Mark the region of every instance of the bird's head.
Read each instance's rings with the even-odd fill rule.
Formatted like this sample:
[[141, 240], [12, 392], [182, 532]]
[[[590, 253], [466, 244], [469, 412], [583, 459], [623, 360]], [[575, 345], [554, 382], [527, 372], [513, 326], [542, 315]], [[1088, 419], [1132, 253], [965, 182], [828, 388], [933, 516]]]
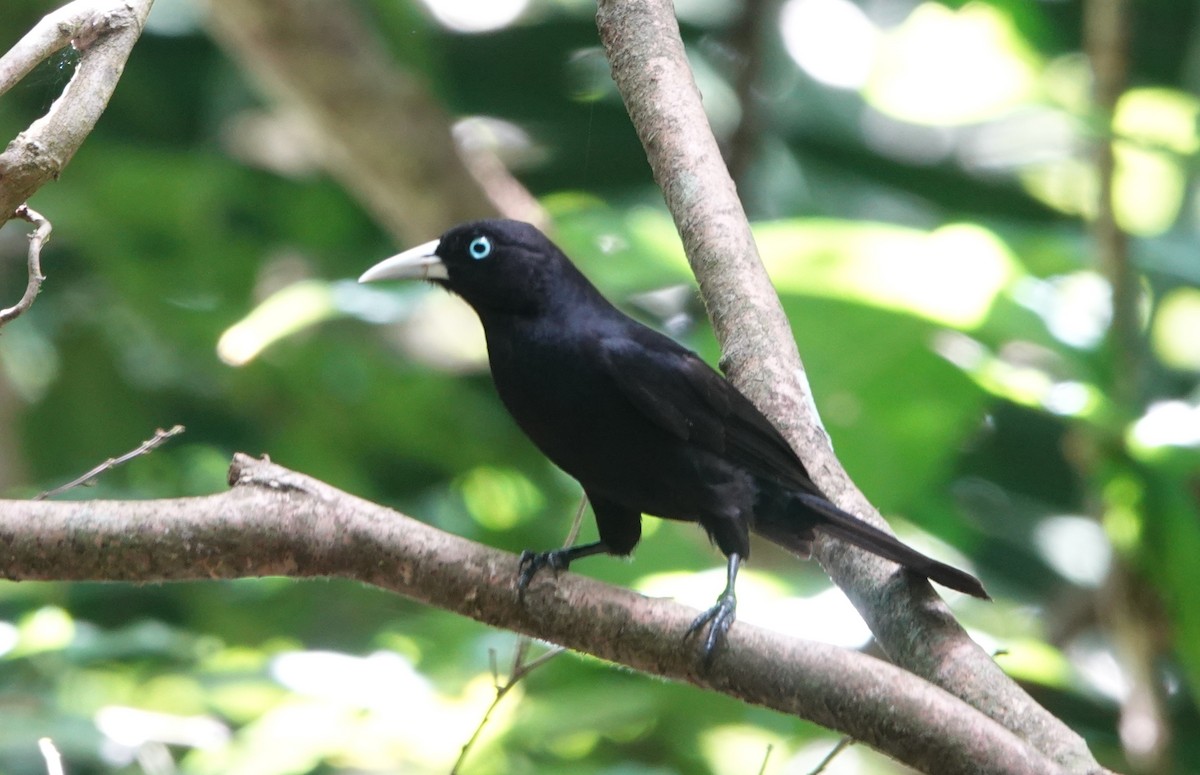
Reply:
[[558, 248], [533, 225], [511, 220], [485, 220], [456, 225], [439, 238], [402, 252], [371, 267], [359, 279], [359, 283], [395, 279], [425, 279], [462, 296], [478, 313], [533, 314], [543, 309], [550, 300], [551, 289], [563, 287], [560, 278], [565, 274], [581, 277]]

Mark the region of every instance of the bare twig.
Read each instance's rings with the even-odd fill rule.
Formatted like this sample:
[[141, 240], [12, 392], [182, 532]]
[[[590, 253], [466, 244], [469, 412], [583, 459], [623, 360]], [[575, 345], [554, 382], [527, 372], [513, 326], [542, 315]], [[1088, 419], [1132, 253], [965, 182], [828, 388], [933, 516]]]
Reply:
[[91, 484], [96, 477], [139, 456], [147, 454], [160, 446], [171, 438], [184, 432], [184, 426], [178, 424], [167, 430], [157, 429], [153, 437], [132, 450], [115, 458], [109, 458], [80, 476], [64, 484], [35, 496], [32, 500], [44, 500], [64, 492], [77, 486]]
[[[479, 737], [498, 704], [517, 682], [538, 667], [565, 651], [560, 647], [554, 647], [528, 664], [524, 660], [532, 641], [528, 635], [519, 635], [516, 642], [513, 664], [509, 672], [508, 681], [502, 685], [499, 681], [495, 651], [489, 649], [489, 656], [491, 660], [496, 696], [485, 712], [470, 738], [463, 746], [457, 759], [451, 770], [451, 775], [456, 775], [471, 749]], [[570, 548], [577, 540], [587, 503], [587, 494], [583, 493], [562, 548]]]
[[574, 545], [577, 540], [588, 501], [586, 493], [582, 493], [579, 504], [577, 508], [570, 528], [563, 544], [563, 548], [568, 548]]
[[[835, 456], [815, 408], [787, 318], [759, 258], [742, 205], [711, 133], [683, 46], [671, 0], [599, 0], [597, 22], [615, 80], [679, 232], [723, 352], [722, 366], [732, 380], [790, 440], [815, 482], [837, 505], [884, 530], [887, 525], [850, 479]], [[1081, 737], [1030, 698], [966, 634], [928, 585], [896, 572], [896, 565], [823, 536], [814, 547], [818, 560], [859, 610], [891, 660], [968, 701], [1070, 770], [1089, 772], [1099, 767]]]
[[1117, 222], [1114, 206], [1115, 161], [1112, 119], [1118, 102], [1126, 87], [1128, 72], [1128, 4], [1126, 0], [1090, 0], [1084, 4], [1084, 26], [1085, 44], [1094, 76], [1094, 98], [1103, 130], [1094, 143], [1095, 165], [1098, 182], [1097, 213], [1092, 229], [1100, 266], [1112, 289], [1112, 318], [1107, 339], [1114, 394], [1121, 409], [1131, 417], [1137, 416], [1139, 395], [1143, 385], [1142, 355], [1144, 351], [1139, 306], [1141, 287], [1129, 254], [1128, 237]]
[[132, 48], [139, 36], [153, 0], [80, 0], [50, 15], [0, 60], [0, 85], [6, 88], [19, 79], [41, 60], [70, 40], [81, 53], [74, 75], [48, 112], [16, 137], [0, 155], [0, 226], [9, 219], [20, 204], [27, 201], [44, 183], [57, 178], [92, 129], [111, 97]]
[[49, 221], [26, 205], [17, 206], [14, 216], [27, 221], [36, 227], [34, 232], [29, 235], [28, 264], [28, 279], [26, 289], [21, 299], [13, 306], [0, 310], [0, 327], [16, 318], [29, 309], [39, 292], [44, 279], [41, 269], [40, 256], [42, 248], [50, 237], [52, 226]]
[[765, 775], [768, 764], [774, 747], [773, 744], [768, 744], [765, 751], [762, 762], [757, 775]]
[[843, 736], [838, 742], [816, 767], [811, 771], [810, 775], [819, 775], [824, 772], [837, 756], [855, 742], [854, 739], [848, 736]]
[[[1117, 221], [1114, 198], [1117, 181], [1116, 143], [1130, 141], [1113, 132], [1113, 115], [1128, 83], [1130, 12], [1128, 0], [1089, 0], [1083, 4], [1085, 45], [1091, 66], [1097, 122], [1103, 129], [1094, 140], [1094, 163], [1098, 186], [1095, 221], [1090, 225], [1099, 267], [1111, 285], [1112, 315], [1106, 342], [1110, 391], [1124, 417], [1133, 418], [1141, 413], [1147, 381], [1146, 349], [1140, 308], [1143, 292], [1137, 269], [1131, 257], [1128, 236]], [[1173, 741], [1172, 717], [1160, 678], [1161, 645], [1157, 636], [1163, 629], [1155, 619], [1159, 610], [1153, 590], [1126, 559], [1119, 554], [1095, 602], [1099, 616], [1111, 633], [1125, 672], [1129, 677], [1129, 689], [1121, 705], [1121, 729], [1124, 733], [1134, 725], [1147, 733], [1134, 736], [1122, 735], [1128, 758], [1141, 771], [1152, 772], [1164, 769]], [[1086, 455], [1076, 457], [1097, 494], [1102, 492], [1112, 459], [1098, 464]], [[1100, 519], [1100, 500], [1098, 496], [1096, 518]]]
[[492, 669], [496, 694], [470, 738], [462, 747], [459, 755], [450, 771], [450, 775], [458, 775], [465, 760], [487, 724], [492, 714], [509, 691], [520, 681], [539, 667], [565, 651], [562, 647], [553, 647], [533, 660], [526, 663], [525, 658], [532, 643], [531, 639], [523, 635], [518, 640], [514, 655], [513, 663], [506, 681], [501, 684], [495, 664], [495, 650], [488, 651], [492, 662]]
[[847, 649], [799, 640], [746, 623], [730, 630], [727, 644], [707, 670], [681, 642], [697, 611], [670, 600], [647, 597], [571, 573], [533, 581], [522, 597], [516, 589], [518, 558], [442, 531], [271, 463], [237, 455], [230, 471], [231, 491], [204, 497], [156, 500], [0, 501], [0, 573], [12, 580], [94, 580], [146, 582], [225, 579], [270, 575], [346, 578], [388, 589], [416, 600], [658, 676], [689, 683], [807, 719], [853, 737], [917, 769], [951, 775], [1055, 775], [1103, 770], [1061, 767], [991, 719], [946, 692], [893, 665]]

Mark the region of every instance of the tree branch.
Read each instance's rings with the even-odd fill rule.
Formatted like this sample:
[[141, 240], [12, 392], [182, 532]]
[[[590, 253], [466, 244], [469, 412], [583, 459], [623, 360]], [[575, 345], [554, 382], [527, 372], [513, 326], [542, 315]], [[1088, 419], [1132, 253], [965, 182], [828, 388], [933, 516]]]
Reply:
[[139, 37], [153, 0], [122, 0], [103, 5], [91, 0], [78, 0], [49, 15], [0, 59], [0, 93], [6, 90], [46, 57], [70, 42], [81, 52], [73, 77], [48, 112], [16, 137], [0, 156], [0, 226], [45, 183], [58, 177], [92, 129], [107, 105], [133, 46]]
[[940, 773], [1049, 775], [1062, 771], [998, 724], [943, 691], [890, 664], [845, 649], [799, 641], [745, 623], [733, 629], [709, 672], [701, 672], [696, 645], [684, 642], [684, 633], [696, 612], [670, 600], [654, 599], [572, 574], [535, 580], [522, 600], [515, 591], [518, 558], [440, 531], [275, 464], [237, 455], [230, 470], [231, 491], [212, 496], [148, 501], [0, 501], [0, 543], [4, 576], [13, 580], [88, 580], [148, 582], [242, 578], [248, 576], [339, 577], [371, 584], [491, 625], [507, 628], [646, 672], [723, 693], [807, 719], [852, 736], [920, 770]]
[[[884, 529], [887, 524], [854, 485], [835, 456], [814, 404], [789, 324], [760, 259], [743, 209], [710, 129], [685, 54], [671, 0], [600, 0], [597, 23], [615, 80], [678, 229], [723, 352], [722, 367], [737, 386], [760, 407], [792, 443], [817, 484], [839, 506]], [[1073, 772], [1094, 772], [1100, 770], [1082, 738], [1031, 699], [968, 637], [926, 582], [913, 582], [892, 563], [831, 539], [820, 539], [815, 556], [837, 584], [845, 590], [893, 661], [964, 699]]]
[[545, 220], [539, 205], [489, 150], [459, 151], [450, 135], [451, 119], [417, 78], [397, 67], [379, 38], [353, 5], [315, 0], [213, 0], [209, 4], [211, 25], [215, 39], [256, 79], [265, 92], [298, 119], [315, 145], [319, 160], [399, 242], [425, 237], [449, 224], [502, 214], [533, 221]]
[[[1143, 293], [1138, 270], [1131, 256], [1129, 237], [1118, 221], [1115, 203], [1118, 166], [1113, 118], [1129, 79], [1129, 37], [1131, 10], [1127, 0], [1089, 0], [1083, 4], [1084, 43], [1092, 71], [1097, 126], [1103, 129], [1093, 141], [1093, 160], [1097, 182], [1096, 216], [1090, 227], [1098, 266], [1110, 284], [1112, 313], [1106, 340], [1109, 389], [1122, 416], [1131, 419], [1143, 413], [1148, 383], [1147, 346], [1141, 308]], [[1121, 703], [1120, 734], [1129, 760], [1142, 772], [1161, 771], [1168, 766], [1173, 736], [1172, 716], [1159, 673], [1162, 656], [1158, 635], [1164, 624], [1155, 620], [1160, 607], [1155, 593], [1127, 556], [1118, 553], [1096, 601], [1097, 614], [1111, 634], [1123, 667], [1130, 677], [1129, 690]], [[1115, 460], [1122, 460], [1122, 454], [1113, 452], [1124, 443], [1119, 435], [1110, 440], [1091, 440], [1108, 454], [1079, 456], [1078, 465], [1097, 493], [1104, 493]], [[1098, 522], [1107, 506], [1103, 495], [1093, 504]], [[1135, 728], [1152, 730], [1152, 734], [1129, 734]]]
[[53, 227], [49, 221], [26, 205], [19, 205], [13, 215], [35, 225], [35, 231], [29, 235], [29, 244], [27, 264], [27, 285], [21, 299], [11, 307], [0, 309], [0, 327], [14, 320], [29, 309], [40, 291], [44, 278], [41, 269], [40, 256], [42, 248], [49, 238]]

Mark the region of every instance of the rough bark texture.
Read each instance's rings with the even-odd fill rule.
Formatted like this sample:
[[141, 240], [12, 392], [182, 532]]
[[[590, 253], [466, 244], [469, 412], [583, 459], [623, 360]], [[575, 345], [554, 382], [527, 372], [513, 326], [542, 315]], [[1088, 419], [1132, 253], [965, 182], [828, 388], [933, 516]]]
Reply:
[[[598, 25], [615, 80], [680, 233], [723, 352], [722, 366], [732, 381], [762, 409], [792, 443], [816, 482], [837, 505], [886, 530], [886, 524], [850, 479], [835, 456], [811, 398], [809, 387], [786, 317], [762, 265], [743, 210], [704, 114], [700, 95], [691, 74], [670, 0], [599, 0]], [[1039, 706], [998, 668], [992, 659], [971, 641], [927, 583], [910, 581], [891, 563], [834, 540], [820, 540], [815, 548], [818, 560], [862, 614], [891, 660], [966, 700], [1075, 773], [1101, 771], [1081, 737]]]
[[206, 497], [140, 501], [0, 501], [0, 563], [5, 577], [15, 580], [88, 580], [150, 582], [241, 578], [246, 576], [339, 577], [372, 584], [474, 619], [559, 644], [648, 673], [718, 691], [837, 729], [923, 771], [940, 773], [1049, 775], [1060, 771], [1029, 745], [949, 694], [889, 664], [849, 650], [796, 640], [746, 624], [736, 627], [709, 670], [702, 670], [698, 643], [683, 640], [695, 611], [670, 600], [656, 599], [571, 574], [538, 578], [521, 601], [515, 590], [518, 558], [449, 534], [276, 465], [239, 455], [230, 470], [231, 491]]

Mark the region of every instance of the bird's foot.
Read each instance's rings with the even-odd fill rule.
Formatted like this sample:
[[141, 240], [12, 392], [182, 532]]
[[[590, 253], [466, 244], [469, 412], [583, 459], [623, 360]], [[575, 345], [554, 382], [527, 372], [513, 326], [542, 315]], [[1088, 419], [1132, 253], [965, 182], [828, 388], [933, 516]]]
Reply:
[[703, 660], [706, 667], [710, 665], [720, 644], [736, 618], [736, 597], [730, 590], [726, 590], [718, 599], [715, 605], [694, 619], [684, 636], [686, 640], [702, 630], [707, 626], [707, 634], [704, 641], [703, 652]]
[[545, 568], [549, 568], [557, 572], [567, 570], [573, 556], [567, 548], [543, 552], [523, 551], [519, 559], [519, 573], [517, 581], [517, 590], [522, 597], [526, 589], [538, 572]]
[[602, 541], [543, 552], [524, 551], [519, 558], [519, 573], [517, 581], [518, 596], [522, 596], [534, 577], [541, 569], [549, 567], [556, 572], [566, 570], [574, 560], [592, 555], [609, 552], [608, 546]]

